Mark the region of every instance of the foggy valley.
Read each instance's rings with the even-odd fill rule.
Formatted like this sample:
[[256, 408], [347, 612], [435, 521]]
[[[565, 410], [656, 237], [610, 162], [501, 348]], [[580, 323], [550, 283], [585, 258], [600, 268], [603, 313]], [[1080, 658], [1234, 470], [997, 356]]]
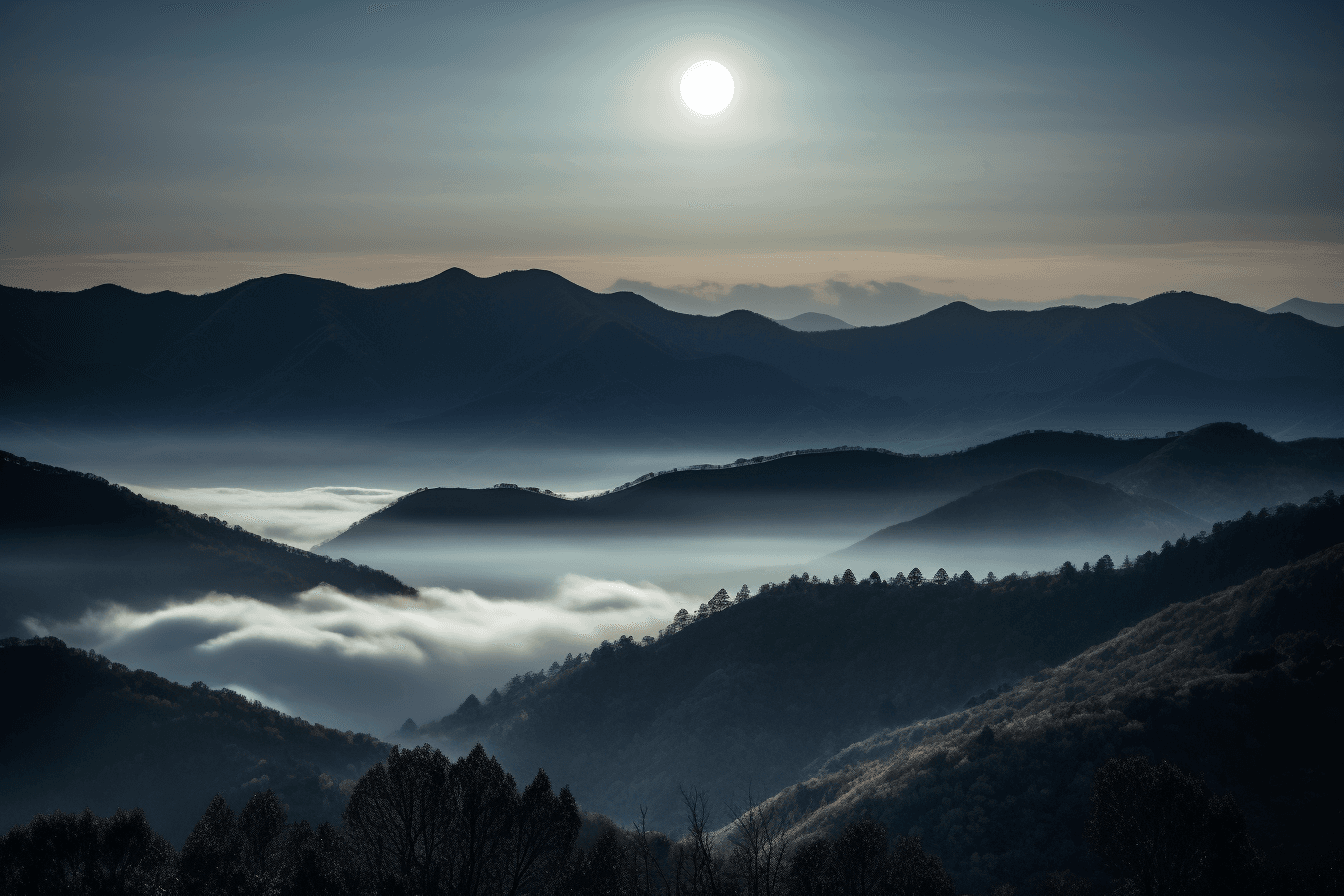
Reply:
[[1339, 13], [1321, 4], [1184, 6], [815, 3], [275, 4], [64, 5], [0, 2], [0, 511], [0, 893], [285, 896], [1330, 896], [1344, 894], [1338, 731], [1344, 726], [1344, 350]]

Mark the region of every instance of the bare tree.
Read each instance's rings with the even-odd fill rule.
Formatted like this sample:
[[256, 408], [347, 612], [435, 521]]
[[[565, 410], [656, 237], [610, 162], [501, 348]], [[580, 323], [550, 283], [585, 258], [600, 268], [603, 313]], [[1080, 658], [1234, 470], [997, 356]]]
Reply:
[[785, 892], [788, 867], [792, 844], [784, 817], [776, 803], [763, 804], [755, 801], [750, 784], [747, 789], [745, 810], [733, 809], [735, 817], [732, 836], [733, 848], [729, 861], [740, 885], [743, 896], [778, 896]]
[[663, 865], [654, 853], [654, 833], [649, 831], [647, 824], [647, 806], [641, 804], [639, 808], [639, 820], [633, 827], [634, 859], [636, 883], [635, 892], [642, 896], [652, 896], [657, 893], [669, 892], [670, 887]]
[[718, 851], [715, 836], [709, 825], [710, 814], [707, 795], [701, 790], [693, 787], [689, 790], [679, 787], [686, 814], [687, 831], [679, 845], [677, 867], [677, 891], [688, 896], [718, 896], [723, 891], [724, 863]]

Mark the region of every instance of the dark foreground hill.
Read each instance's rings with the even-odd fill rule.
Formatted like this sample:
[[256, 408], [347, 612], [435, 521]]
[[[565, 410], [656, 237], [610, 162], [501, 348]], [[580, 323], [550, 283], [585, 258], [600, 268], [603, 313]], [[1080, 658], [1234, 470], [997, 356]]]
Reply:
[[796, 837], [836, 833], [846, 823], [867, 815], [885, 824], [892, 835], [917, 833], [954, 875], [961, 890], [980, 894], [1001, 881], [1039, 883], [1045, 872], [1068, 869], [1090, 878], [1103, 876], [1083, 837], [1095, 769], [1108, 758], [1132, 754], [1170, 761], [1201, 775], [1215, 793], [1230, 793], [1244, 811], [1253, 843], [1279, 860], [1310, 864], [1337, 848], [1344, 779], [1335, 733], [1344, 728], [1339, 699], [1344, 680], [1344, 544], [1257, 576], [1241, 585], [1166, 609], [1058, 667], [1048, 669], [971, 709], [882, 732], [837, 753], [815, 777], [776, 796], [772, 802], [789, 817]]
[[1185, 539], [1139, 557], [1132, 569], [1116, 568], [1108, 557], [1078, 570], [1068, 563], [1057, 573], [977, 583], [965, 575], [937, 585], [930, 569], [920, 583], [905, 574], [853, 584], [828, 584], [796, 576], [735, 601], [720, 597], [693, 615], [680, 615], [658, 640], [639, 645], [627, 637], [544, 672], [515, 677], [500, 695], [481, 702], [473, 697], [440, 721], [421, 727], [421, 733], [457, 746], [482, 740], [511, 768], [545, 767], [557, 779], [570, 781], [581, 804], [628, 823], [644, 802], [653, 827], [670, 831], [682, 823], [678, 785], [704, 787], [721, 806], [741, 797], [749, 784], [758, 794], [772, 792], [811, 775], [836, 750], [884, 727], [948, 711], [985, 690], [1066, 660], [1173, 601], [1192, 599], [1344, 540], [1344, 506], [1330, 496], [1301, 507], [1289, 505], [1214, 527], [1208, 537]]
[[58, 809], [75, 813], [87, 807], [104, 816], [119, 808], [143, 807], [152, 826], [179, 847], [216, 793], [223, 794], [236, 810], [254, 793], [273, 788], [290, 807], [290, 818], [338, 822], [352, 780], [386, 755], [387, 746], [367, 735], [336, 731], [287, 716], [229, 690], [211, 690], [198, 682], [188, 687], [65, 645], [55, 638], [0, 640], [0, 717], [0, 830], [28, 820], [34, 815]]
[[1249, 508], [1286, 502], [1299, 502], [1330, 489], [1344, 490], [1344, 439], [1311, 438], [1282, 443], [1239, 423], [1213, 423], [1194, 429], [1125, 468], [1108, 475], [1105, 480], [1131, 492], [1168, 501], [1197, 516], [1213, 519], [1236, 515]]
[[114, 600], [137, 607], [157, 606], [166, 596], [191, 597], [217, 591], [279, 601], [325, 582], [353, 594], [414, 594], [413, 590], [386, 573], [279, 544], [213, 518], [203, 517], [142, 497], [98, 477], [29, 461], [6, 452], [0, 454], [0, 570], [5, 586], [0, 591], [0, 630], [17, 633], [17, 620], [25, 616], [56, 618], [80, 614], [95, 600]]

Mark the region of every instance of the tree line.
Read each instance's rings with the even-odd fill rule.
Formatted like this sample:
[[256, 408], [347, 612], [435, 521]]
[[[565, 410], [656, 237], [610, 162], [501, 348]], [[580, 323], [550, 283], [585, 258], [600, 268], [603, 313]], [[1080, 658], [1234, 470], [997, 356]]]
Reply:
[[[708, 800], [699, 790], [682, 790], [687, 831], [675, 841], [638, 823], [625, 830], [602, 818], [585, 820], [567, 787], [556, 792], [543, 769], [524, 789], [479, 745], [455, 762], [427, 745], [394, 750], [357, 782], [339, 826], [288, 822], [286, 806], [270, 790], [253, 795], [237, 814], [216, 795], [179, 852], [151, 828], [142, 810], [120, 811], [109, 817], [54, 812], [15, 827], [0, 841], [0, 888], [12, 894], [121, 894], [219, 896], [721, 896], [955, 896], [954, 882], [917, 836], [892, 837], [882, 824], [866, 816], [849, 823], [837, 835], [794, 843], [786, 820], [773, 803], [750, 803], [723, 833], [711, 830]], [[1096, 771], [1085, 838], [1111, 877], [1109, 892], [1131, 896], [1266, 896], [1339, 893], [1344, 882], [1338, 854], [1316, 868], [1271, 871], [1250, 841], [1236, 800], [1213, 794], [1201, 779], [1169, 763], [1128, 756], [1107, 761]], [[1101, 892], [1094, 883], [1066, 871], [1035, 882], [1034, 891], [1047, 896], [1082, 896]], [[1018, 887], [1005, 883], [993, 889], [994, 896], [1014, 896]]]

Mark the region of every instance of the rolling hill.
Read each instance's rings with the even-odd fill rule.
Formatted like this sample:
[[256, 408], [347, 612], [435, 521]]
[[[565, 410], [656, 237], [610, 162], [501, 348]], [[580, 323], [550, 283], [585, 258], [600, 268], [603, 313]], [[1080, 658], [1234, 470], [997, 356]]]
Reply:
[[1330, 489], [1344, 491], [1344, 439], [1307, 439], [1281, 443], [1238, 423], [1215, 423], [1192, 430], [1136, 462], [1105, 477], [1107, 481], [1137, 495], [1160, 497], [1204, 518], [1230, 517], [1261, 506], [1273, 506], [1284, 501], [1299, 502]]
[[[999, 511], [1021, 514], [1011, 522], [1017, 538], [1069, 537], [1140, 539], [1140, 549], [1205, 528], [1209, 520], [1344, 488], [1344, 439], [1315, 439], [1279, 443], [1240, 424], [1219, 423], [1163, 438], [1117, 439], [1080, 432], [1026, 432], [957, 452], [925, 456], [852, 448], [798, 451], [651, 474], [599, 495], [573, 500], [535, 488], [422, 488], [364, 518], [320, 547], [324, 551], [356, 550], [374, 542], [480, 533], [538, 536], [582, 531], [594, 536], [627, 530], [634, 523], [644, 532], [705, 531], [808, 532], [827, 525], [863, 532], [911, 520], [900, 532], [914, 538], [913, 520], [977, 489], [1038, 469], [1119, 486], [1130, 498], [1107, 487], [1074, 483], [1074, 495], [1060, 493], [1061, 482], [1019, 483], [1017, 496], [999, 491]], [[970, 519], [944, 525], [934, 538], [932, 527], [953, 510], [923, 523], [932, 540], [948, 543], [975, 541], [956, 534]], [[1077, 514], [1100, 514], [1085, 526]], [[991, 532], [1001, 541], [1007, 520]]]
[[33, 815], [57, 810], [77, 813], [87, 807], [104, 816], [119, 808], [142, 807], [153, 827], [179, 847], [214, 795], [221, 792], [237, 811], [251, 794], [271, 788], [289, 805], [291, 820], [338, 822], [353, 780], [386, 755], [388, 746], [367, 735], [333, 730], [284, 715], [227, 689], [211, 690], [199, 682], [187, 687], [142, 670], [132, 670], [90, 652], [68, 647], [56, 638], [26, 639], [0, 639], [0, 678], [25, 685], [5, 688], [0, 697], [0, 711], [7, 723], [0, 730], [0, 829], [29, 821]]
[[280, 601], [325, 582], [353, 594], [415, 594], [414, 590], [386, 573], [279, 544], [213, 518], [203, 517], [145, 498], [95, 476], [41, 464], [0, 451], [0, 549], [4, 586], [0, 596], [0, 622], [6, 634], [18, 634], [21, 617], [58, 618], [78, 615], [95, 602], [109, 599], [140, 608], [160, 605], [166, 597], [193, 597], [216, 591]]
[[1131, 541], [1138, 537], [1152, 544], [1207, 527], [1206, 522], [1157, 499], [1131, 495], [1121, 489], [1050, 470], [1035, 470], [976, 490], [915, 519], [890, 526], [836, 555], [869, 554], [903, 543], [932, 543], [947, 544], [1055, 541], [1080, 538]]
[[442, 528], [447, 532], [511, 530], [536, 534], [574, 530], [574, 526], [599, 530], [625, 530], [633, 522], [650, 531], [752, 527], [756, 532], [806, 531], [823, 524], [839, 524], [858, 532], [922, 513], [979, 486], [1043, 466], [1097, 479], [1136, 462], [1166, 443], [1168, 439], [1113, 439], [1085, 433], [1027, 432], [951, 454], [923, 456], [854, 448], [791, 452], [769, 457], [745, 458], [725, 466], [705, 465], [653, 474], [603, 494], [576, 500], [518, 488], [471, 489], [431, 488], [415, 491], [361, 520], [321, 547], [335, 551], [374, 540], [428, 534]]

